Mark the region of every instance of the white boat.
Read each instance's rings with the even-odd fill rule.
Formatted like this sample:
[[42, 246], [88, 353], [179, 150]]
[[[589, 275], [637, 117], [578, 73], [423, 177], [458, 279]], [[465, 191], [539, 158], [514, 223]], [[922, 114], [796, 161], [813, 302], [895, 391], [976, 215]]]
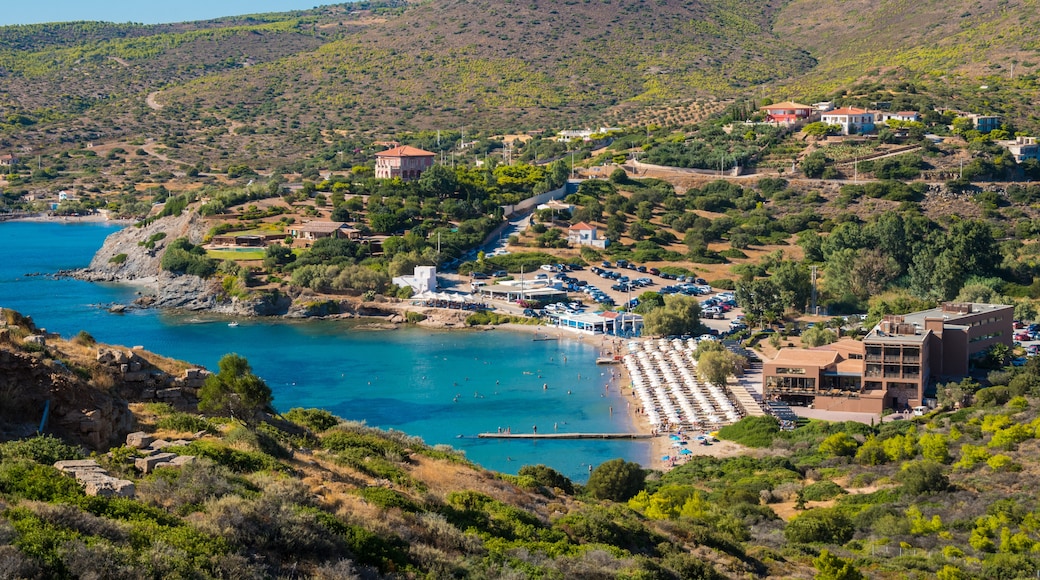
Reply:
[[236, 321], [233, 321], [228, 324], [229, 327], [238, 327], [239, 325], [240, 324]]

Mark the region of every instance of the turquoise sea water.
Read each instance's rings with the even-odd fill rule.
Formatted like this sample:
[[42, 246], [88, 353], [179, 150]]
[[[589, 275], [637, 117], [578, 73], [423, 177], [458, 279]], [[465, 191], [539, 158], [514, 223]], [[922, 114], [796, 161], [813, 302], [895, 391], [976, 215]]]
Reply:
[[533, 341], [530, 334], [501, 331], [430, 331], [408, 328], [390, 331], [364, 329], [349, 321], [242, 320], [238, 327], [227, 327], [228, 320], [204, 315], [173, 315], [152, 310], [134, 310], [122, 315], [107, 312], [108, 303], [131, 303], [137, 290], [132, 286], [90, 283], [44, 275], [86, 265], [114, 225], [11, 222], [0, 224], [0, 248], [4, 248], [4, 259], [0, 261], [0, 305], [31, 315], [38, 325], [68, 337], [85, 329], [102, 342], [142, 346], [155, 352], [214, 368], [221, 355], [233, 351], [245, 356], [274, 391], [276, 408], [283, 410], [298, 406], [325, 408], [342, 417], [422, 437], [428, 444], [450, 444], [484, 467], [514, 474], [524, 464], [546, 463], [580, 482], [587, 478], [588, 467], [616, 457], [647, 463], [650, 451], [647, 441], [549, 441], [477, 439], [475, 434], [510, 428], [514, 433], [529, 432], [536, 426], [539, 432], [626, 432], [632, 430], [625, 408], [628, 401], [617, 393], [616, 382], [607, 390], [610, 369], [595, 366], [598, 340]]

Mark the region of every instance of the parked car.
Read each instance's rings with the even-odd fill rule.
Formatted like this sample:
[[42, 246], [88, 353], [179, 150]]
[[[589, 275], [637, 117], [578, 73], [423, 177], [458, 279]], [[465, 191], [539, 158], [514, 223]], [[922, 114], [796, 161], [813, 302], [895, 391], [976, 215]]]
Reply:
[[473, 279], [482, 280], [487, 279], [490, 277], [488, 275], [482, 272], [474, 272], [472, 273], [472, 277]]
[[648, 271], [651, 274], [656, 276], [661, 275], [661, 271], [657, 268], [649, 268]]
[[492, 277], [498, 278], [502, 277], [506, 277], [509, 275], [507, 271], [503, 270], [499, 270], [492, 273]]

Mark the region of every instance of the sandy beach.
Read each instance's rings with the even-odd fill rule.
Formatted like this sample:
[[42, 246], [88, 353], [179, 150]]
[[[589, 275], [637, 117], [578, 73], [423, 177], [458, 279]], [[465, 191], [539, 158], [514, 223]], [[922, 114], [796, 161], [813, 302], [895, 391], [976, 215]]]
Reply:
[[43, 222], [68, 223], [96, 223], [103, 222], [128, 225], [134, 223], [134, 220], [120, 219], [110, 219], [108, 215], [104, 213], [99, 213], [75, 216], [61, 216], [43, 213], [19, 217], [14, 221]]

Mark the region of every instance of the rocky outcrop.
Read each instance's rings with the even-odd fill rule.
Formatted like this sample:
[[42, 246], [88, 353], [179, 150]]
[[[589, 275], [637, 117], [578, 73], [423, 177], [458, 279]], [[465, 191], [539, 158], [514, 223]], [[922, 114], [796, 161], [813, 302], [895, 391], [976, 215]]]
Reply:
[[118, 382], [117, 392], [126, 399], [136, 402], [163, 402], [183, 410], [195, 410], [198, 402], [198, 391], [203, 385], [210, 372], [204, 369], [196, 368], [187, 369], [181, 377], [174, 377], [154, 367], [145, 359], [132, 350], [99, 347], [96, 357], [97, 362], [117, 372]]
[[209, 225], [193, 211], [177, 216], [163, 217], [141, 227], [135, 225], [123, 228], [108, 236], [88, 267], [78, 272], [76, 276], [90, 281], [143, 282], [154, 282], [159, 276], [161, 271], [160, 264], [162, 256], [169, 243], [178, 238], [186, 237], [194, 244], [201, 243]]
[[133, 418], [125, 400], [112, 393], [91, 387], [63, 364], [27, 353], [6, 349], [0, 350], [0, 402], [0, 433], [16, 437], [29, 435], [37, 430], [46, 408], [50, 409], [47, 427], [47, 432], [59, 432], [71, 439], [91, 448], [100, 449], [132, 428]]
[[112, 476], [93, 459], [86, 460], [71, 460], [55, 462], [54, 467], [60, 471], [75, 478], [79, 483], [83, 484], [85, 493], [91, 496], [120, 497], [134, 497], [136, 489], [133, 482]]

